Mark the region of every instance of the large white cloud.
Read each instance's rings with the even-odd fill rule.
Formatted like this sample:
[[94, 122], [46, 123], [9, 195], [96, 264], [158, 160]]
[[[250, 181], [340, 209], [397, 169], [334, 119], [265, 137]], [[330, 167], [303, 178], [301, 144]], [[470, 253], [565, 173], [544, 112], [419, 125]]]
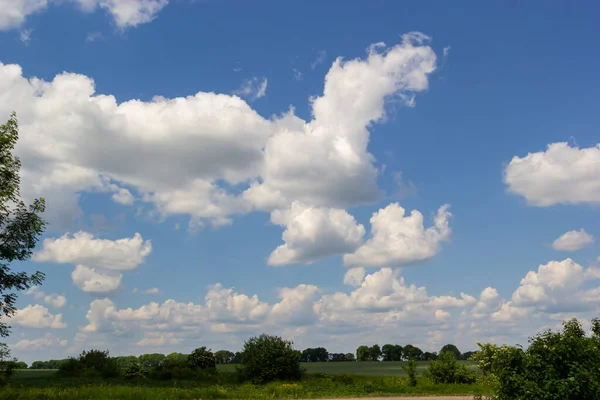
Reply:
[[122, 274], [112, 271], [106, 271], [98, 270], [81, 265], [77, 265], [71, 275], [74, 284], [79, 287], [83, 291], [89, 293], [110, 293], [115, 291], [120, 287], [122, 276]]
[[553, 242], [553, 249], [561, 251], [575, 251], [580, 249], [587, 245], [592, 244], [595, 240], [593, 236], [587, 233], [583, 228], [578, 231], [574, 230], [573, 231], [569, 231], [562, 235]]
[[20, 27], [28, 16], [46, 8], [48, 4], [48, 0], [0, 0], [0, 31], [12, 29]]
[[282, 265], [292, 263], [311, 263], [322, 258], [332, 255], [345, 253], [354, 251], [362, 242], [365, 230], [363, 225], [357, 224], [353, 216], [341, 209], [332, 209], [307, 206], [298, 202], [294, 202], [289, 210], [276, 210], [271, 213], [271, 222], [285, 227], [282, 237], [285, 243], [276, 248], [268, 258], [269, 265]]
[[406, 217], [405, 210], [397, 203], [393, 203], [373, 214], [370, 220], [372, 237], [353, 253], [344, 255], [344, 261], [345, 265], [374, 267], [391, 266], [402, 266], [424, 261], [433, 257], [439, 252], [440, 242], [448, 240], [451, 233], [449, 222], [451, 215], [448, 210], [449, 206], [445, 205], [439, 209], [434, 219], [434, 225], [426, 229], [424, 226], [423, 215], [415, 209]]
[[567, 142], [549, 144], [545, 152], [530, 153], [524, 157], [515, 156], [506, 167], [504, 173], [504, 179], [510, 192], [524, 197], [530, 205], [543, 207], [558, 204], [565, 204], [600, 203], [600, 144], [593, 147], [580, 149], [576, 147], [571, 147]]
[[113, 293], [120, 287], [122, 276], [121, 271], [130, 271], [139, 266], [152, 251], [152, 245], [150, 240], [144, 241], [141, 235], [137, 233], [131, 238], [125, 238], [114, 240], [100, 239], [89, 233], [81, 231], [72, 235], [66, 234], [58, 238], [49, 238], [43, 240], [41, 249], [34, 254], [33, 261], [46, 262], [77, 264], [71, 275], [74, 284], [79, 287], [82, 291], [90, 293]]
[[152, 250], [151, 240], [144, 241], [141, 235], [137, 233], [131, 238], [125, 238], [114, 240], [96, 238], [90, 233], [81, 231], [72, 235], [66, 234], [58, 238], [52, 238], [44, 239], [42, 243], [42, 249], [35, 253], [33, 257], [33, 261], [76, 264], [83, 264], [90, 267], [100, 268], [118, 271], [128, 271], [134, 269], [143, 262]]
[[32, 305], [30, 304], [22, 309], [18, 309], [11, 318], [0, 318], [3, 322], [27, 328], [48, 329], [59, 329], [66, 328], [67, 324], [62, 321], [62, 314], [53, 314], [45, 307], [39, 304]]
[[206, 221], [219, 225], [230, 223], [233, 215], [246, 213], [256, 209], [267, 211], [289, 208], [294, 201], [301, 201], [308, 206], [339, 208], [377, 200], [381, 194], [376, 185], [377, 171], [373, 164], [374, 159], [367, 149], [370, 125], [385, 118], [385, 100], [394, 96], [407, 98], [428, 88], [428, 75], [435, 70], [436, 57], [431, 48], [422, 44], [424, 36], [417, 34], [405, 35], [401, 44], [388, 48], [382, 45], [372, 46], [366, 58], [344, 61], [339, 57], [326, 75], [323, 95], [312, 99], [313, 120], [305, 121], [288, 112], [281, 116], [266, 120], [237, 96], [200, 92], [192, 96], [169, 99], [158, 96], [151, 101], [131, 100], [118, 104], [114, 96], [96, 94], [93, 79], [83, 75], [64, 73], [47, 82], [36, 78], [26, 79], [18, 65], [0, 65], [0, 116], [16, 109], [20, 122], [21, 134], [16, 151], [23, 161], [23, 193], [27, 200], [44, 195], [48, 204], [48, 219], [56, 226], [69, 226], [81, 213], [78, 206], [79, 193], [91, 191], [113, 193], [115, 201], [128, 204], [137, 199], [152, 206], [163, 216], [178, 214], [190, 215], [194, 227]]

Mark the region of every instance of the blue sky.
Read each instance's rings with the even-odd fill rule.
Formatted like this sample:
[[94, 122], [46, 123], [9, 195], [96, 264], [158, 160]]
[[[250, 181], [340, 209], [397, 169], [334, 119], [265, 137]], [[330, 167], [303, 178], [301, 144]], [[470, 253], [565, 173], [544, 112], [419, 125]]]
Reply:
[[[150, 0], [145, 11], [137, 0], [47, 2], [20, 0], [0, 8], [0, 118], [15, 110], [22, 124], [17, 152], [23, 159], [23, 196], [28, 200], [41, 196], [47, 198], [49, 227], [32, 261], [13, 268], [47, 273], [43, 286], [20, 297], [9, 343], [22, 360], [62, 358], [90, 347], [109, 348], [113, 354], [184, 351], [203, 345], [236, 350], [247, 337], [264, 331], [292, 338], [299, 347], [323, 345], [333, 351], [352, 351], [360, 344], [412, 343], [433, 351], [450, 341], [466, 352], [479, 341], [525, 344], [528, 335], [574, 315], [587, 320], [598, 315], [598, 205], [600, 201], [599, 95], [597, 4], [511, 1], [458, 3], [374, 1], [316, 2]], [[404, 219], [400, 208], [422, 214]]]

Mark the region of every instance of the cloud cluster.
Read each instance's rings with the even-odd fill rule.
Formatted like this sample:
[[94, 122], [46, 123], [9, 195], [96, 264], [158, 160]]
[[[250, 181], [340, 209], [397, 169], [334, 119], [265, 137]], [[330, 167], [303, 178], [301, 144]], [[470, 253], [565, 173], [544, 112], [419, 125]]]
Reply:
[[53, 314], [45, 307], [38, 304], [33, 305], [29, 305], [16, 311], [14, 315], [9, 319], [5, 317], [0, 316], [0, 318], [3, 322], [27, 328], [46, 329], [59, 329], [66, 328], [67, 324], [62, 321], [62, 314]]
[[62, 339], [58, 338], [49, 333], [47, 333], [44, 337], [36, 339], [24, 339], [19, 341], [15, 344], [10, 347], [14, 349], [22, 351], [38, 351], [60, 347], [66, 347], [69, 341]]
[[66, 296], [55, 293], [52, 293], [48, 295], [45, 294], [45, 292], [39, 290], [37, 286], [33, 286], [25, 292], [28, 295], [33, 295], [36, 300], [42, 300], [45, 304], [54, 308], [60, 309], [65, 307], [67, 303]]
[[[183, 349], [194, 345], [198, 338], [224, 348], [235, 348], [251, 335], [266, 331], [293, 338], [298, 346], [324, 345], [332, 351], [347, 351], [362, 343], [412, 343], [434, 351], [449, 341], [465, 349], [471, 349], [476, 341], [493, 340], [505, 343], [523, 342], [531, 333], [544, 326], [552, 326], [563, 319], [576, 316], [588, 319], [600, 310], [596, 302], [600, 286], [588, 286], [600, 278], [600, 270], [594, 267], [585, 268], [570, 259], [552, 261], [526, 274], [510, 298], [504, 300], [494, 287], [486, 287], [479, 294], [431, 295], [424, 287], [406, 283], [398, 269], [384, 268], [366, 275], [364, 268], [349, 269], [343, 281], [355, 287], [349, 292], [324, 293], [316, 286], [303, 284], [296, 287], [278, 289], [279, 301], [272, 304], [262, 301], [255, 295], [249, 296], [218, 284], [210, 286], [202, 304], [180, 303], [170, 299], [162, 303], [152, 302], [135, 309], [129, 308], [120, 309], [109, 299], [93, 300], [86, 316], [89, 324], [81, 329], [87, 340], [108, 340], [118, 336], [140, 346]], [[135, 336], [123, 336], [128, 332], [140, 332]]]
[[[387, 246], [375, 238], [353, 253], [361, 243], [364, 230], [344, 208], [379, 200], [383, 194], [377, 187], [378, 172], [368, 148], [370, 125], [386, 120], [386, 101], [395, 98], [414, 106], [414, 94], [428, 89], [428, 77], [436, 68], [436, 56], [423, 34], [413, 32], [403, 36], [401, 43], [390, 48], [379, 42], [370, 47], [366, 58], [349, 60], [336, 59], [326, 75], [323, 94], [311, 99], [313, 119], [306, 121], [294, 115], [294, 109], [266, 120], [238, 96], [199, 92], [192, 96], [169, 99], [158, 96], [151, 101], [131, 100], [118, 104], [114, 96], [96, 94], [93, 79], [83, 75], [64, 72], [48, 82], [35, 78], [26, 79], [18, 65], [0, 65], [0, 115], [7, 115], [15, 108], [19, 117], [21, 134], [16, 151], [23, 161], [22, 179], [23, 195], [28, 201], [43, 194], [48, 204], [48, 218], [53, 226], [70, 229], [74, 219], [80, 217], [79, 197], [82, 192], [111, 192], [113, 201], [125, 206], [135, 203], [164, 218], [176, 214], [189, 215], [190, 229], [198, 229], [208, 222], [215, 226], [230, 224], [233, 216], [258, 210], [271, 213], [272, 222], [284, 227], [284, 244], [274, 251], [269, 259], [272, 265], [313, 261], [334, 254], [348, 254], [348, 264], [355, 265], [377, 246]], [[413, 233], [424, 237], [406, 239], [422, 247], [412, 253], [388, 251], [384, 265], [397, 265], [426, 259], [437, 252], [437, 242], [444, 239], [445, 232], [428, 230], [421, 232], [417, 226]], [[114, 265], [93, 265], [84, 258], [76, 275], [78, 282], [94, 280], [94, 284], [84, 286], [103, 288], [118, 286], [118, 272], [101, 282], [96, 278], [100, 268], [127, 270]], [[261, 97], [266, 89], [266, 81], [255, 80], [258, 86], [246, 94]], [[126, 9], [135, 9], [136, 0], [132, 3], [112, 1]], [[92, 0], [85, 3], [88, 9], [105, 3]]]
[[[168, 4], [168, 0], [70, 0], [78, 5], [83, 12], [89, 13], [98, 9], [102, 9], [110, 14], [114, 23], [118, 28], [123, 29], [129, 27], [134, 27], [146, 23], [151, 22], [164, 7]], [[14, 29], [21, 27], [25, 22], [27, 17], [35, 13], [45, 10], [52, 2], [47, 0], [0, 0], [0, 31]]]
[[86, 293], [108, 293], [116, 291], [120, 287], [122, 276], [122, 271], [130, 271], [139, 266], [152, 251], [152, 245], [150, 240], [144, 241], [141, 235], [137, 233], [131, 238], [124, 238], [116, 240], [100, 239], [87, 232], [80, 231], [72, 235], [66, 234], [58, 238], [48, 238], [43, 240], [41, 249], [32, 256], [33, 261], [67, 264], [75, 264], [76, 266], [71, 275], [74, 284]]

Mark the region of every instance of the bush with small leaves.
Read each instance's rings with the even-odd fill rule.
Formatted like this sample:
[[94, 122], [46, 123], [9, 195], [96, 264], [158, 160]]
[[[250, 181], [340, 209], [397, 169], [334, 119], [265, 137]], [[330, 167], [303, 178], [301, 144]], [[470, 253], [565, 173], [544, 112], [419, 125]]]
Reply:
[[458, 363], [454, 354], [449, 351], [442, 351], [437, 360], [430, 363], [424, 375], [435, 384], [471, 384], [476, 382], [476, 374], [468, 369], [465, 365]]
[[280, 337], [263, 334], [259, 336], [251, 338], [245, 342], [242, 354], [242, 360], [241, 365], [237, 369], [241, 381], [251, 381], [254, 383], [264, 383], [276, 380], [299, 380], [303, 375], [304, 370], [300, 366], [301, 352], [292, 348], [292, 341], [285, 340]]
[[11, 357], [10, 350], [6, 344], [0, 342], [0, 386], [1, 386], [7, 383], [14, 373], [14, 371], [17, 367], [17, 360]]
[[194, 350], [188, 357], [188, 366], [193, 369], [212, 370], [216, 370], [216, 361], [214, 355], [211, 350], [207, 350], [204, 346]]

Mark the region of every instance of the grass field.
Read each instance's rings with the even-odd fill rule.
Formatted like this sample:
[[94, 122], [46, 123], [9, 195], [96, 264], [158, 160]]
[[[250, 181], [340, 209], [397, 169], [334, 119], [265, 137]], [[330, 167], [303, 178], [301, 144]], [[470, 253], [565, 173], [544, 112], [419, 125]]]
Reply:
[[[319, 373], [323, 374], [336, 375], [347, 374], [363, 376], [407, 376], [402, 367], [406, 362], [328, 362], [324, 363], [301, 363], [310, 375]], [[46, 377], [53, 374], [57, 370], [32, 370], [28, 369], [18, 371], [18, 378]], [[217, 366], [220, 372], [235, 372], [235, 365], [231, 364], [221, 364]], [[417, 373], [420, 376], [425, 368], [426, 369], [429, 362], [418, 362]], [[459, 363], [464, 363], [473, 369], [477, 368], [473, 362], [465, 361], [459, 361]]]
[[[93, 400], [116, 399], [144, 400], [209, 399], [231, 398], [242, 399], [268, 399], [359, 397], [417, 395], [463, 395], [490, 394], [490, 388], [480, 385], [435, 385], [420, 376], [416, 387], [410, 387], [402, 367], [402, 362], [342, 362], [338, 363], [303, 363], [309, 375], [300, 382], [290, 383], [276, 382], [264, 385], [240, 384], [236, 382], [234, 373], [235, 365], [219, 365], [220, 374], [212, 381], [156, 381], [152, 380], [128, 381], [122, 379], [104, 380], [93, 378], [62, 378], [56, 375], [56, 370], [19, 370], [10, 384], [0, 390], [0, 400], [76, 400], [84, 399]], [[417, 372], [421, 375], [428, 363], [420, 362]]]

